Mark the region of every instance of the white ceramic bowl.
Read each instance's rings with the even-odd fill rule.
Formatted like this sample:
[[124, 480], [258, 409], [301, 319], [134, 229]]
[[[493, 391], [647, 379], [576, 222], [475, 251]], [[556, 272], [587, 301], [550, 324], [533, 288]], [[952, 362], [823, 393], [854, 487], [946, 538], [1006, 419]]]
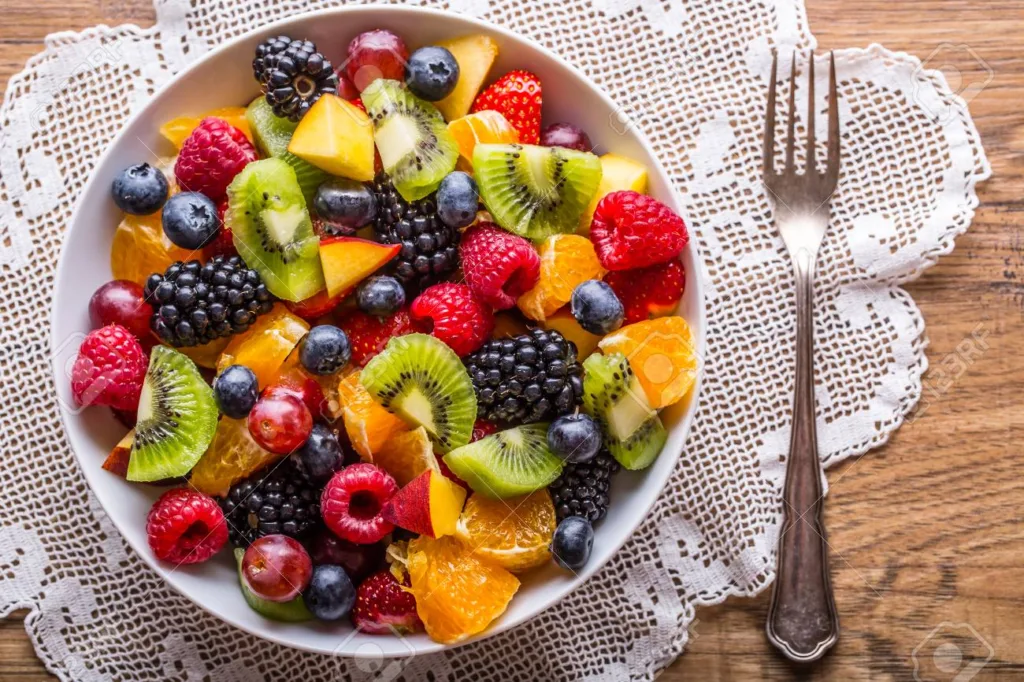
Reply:
[[[248, 632], [282, 644], [311, 651], [365, 658], [389, 657], [432, 652], [447, 648], [422, 634], [404, 638], [363, 635], [346, 624], [309, 623], [287, 624], [267, 620], [249, 608], [243, 600], [230, 551], [206, 563], [177, 569], [156, 560], [146, 542], [145, 521], [148, 510], [162, 490], [152, 486], [128, 483], [100, 468], [105, 457], [125, 431], [106, 409], [75, 410], [67, 373], [83, 335], [90, 330], [87, 306], [91, 294], [111, 277], [108, 252], [120, 214], [108, 195], [114, 175], [128, 165], [175, 153], [158, 132], [161, 123], [182, 115], [197, 115], [217, 107], [246, 104], [259, 94], [250, 70], [254, 47], [268, 36], [283, 34], [312, 39], [334, 64], [342, 63], [348, 41], [362, 31], [383, 27], [402, 35], [412, 49], [443, 38], [478, 32], [489, 34], [500, 44], [500, 55], [491, 72], [492, 78], [517, 67], [535, 72], [546, 86], [543, 110], [545, 123], [568, 120], [587, 130], [599, 153], [613, 151], [641, 161], [649, 169], [651, 194], [679, 212], [681, 208], [665, 171], [642, 135], [633, 128], [622, 134], [615, 103], [583, 75], [543, 47], [490, 24], [451, 13], [404, 6], [364, 6], [315, 12], [271, 24], [215, 49], [169, 82], [125, 127], [95, 167], [69, 226], [57, 272], [51, 334], [54, 372], [68, 438], [88, 482], [114, 524], [131, 545], [171, 587], [214, 615]], [[504, 615], [475, 640], [507, 630], [544, 611], [598, 571], [627, 540], [661, 492], [680, 455], [696, 406], [700, 382], [687, 399], [662, 414], [671, 435], [659, 459], [646, 471], [619, 474], [612, 489], [612, 512], [598, 528], [588, 567], [577, 575], [550, 566], [530, 572]], [[681, 258], [688, 272], [686, 293], [679, 312], [690, 322], [702, 355], [705, 335], [704, 303], [693, 241]]]

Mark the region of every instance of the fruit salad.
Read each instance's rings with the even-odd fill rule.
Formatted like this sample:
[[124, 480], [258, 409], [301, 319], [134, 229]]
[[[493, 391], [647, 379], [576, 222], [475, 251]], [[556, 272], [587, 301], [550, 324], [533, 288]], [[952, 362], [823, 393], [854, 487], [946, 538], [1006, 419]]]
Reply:
[[116, 175], [110, 197], [124, 213], [112, 237], [112, 280], [97, 289], [88, 306], [92, 326], [73, 365], [72, 394], [81, 406], [105, 406], [131, 427], [102, 467], [128, 484], [168, 485], [144, 521], [153, 556], [173, 566], [203, 562], [230, 548], [243, 600], [267, 620], [345, 622], [367, 634], [396, 635], [423, 631], [439, 643], [454, 643], [482, 632], [509, 607], [524, 574], [552, 562], [572, 573], [588, 565], [596, 527], [612, 514], [616, 474], [650, 467], [667, 441], [659, 411], [686, 398], [698, 374], [693, 337], [678, 309], [688, 277], [679, 257], [688, 242], [687, 225], [668, 207], [646, 194], [647, 172], [640, 162], [615, 154], [595, 155], [590, 135], [571, 121], [542, 122], [545, 83], [527, 70], [491, 73], [499, 46], [487, 35], [466, 35], [410, 50], [416, 39], [381, 28], [352, 37], [340, 69], [303, 36], [276, 36], [259, 44], [252, 59], [254, 99], [164, 122], [160, 130], [176, 156], [144, 159]]

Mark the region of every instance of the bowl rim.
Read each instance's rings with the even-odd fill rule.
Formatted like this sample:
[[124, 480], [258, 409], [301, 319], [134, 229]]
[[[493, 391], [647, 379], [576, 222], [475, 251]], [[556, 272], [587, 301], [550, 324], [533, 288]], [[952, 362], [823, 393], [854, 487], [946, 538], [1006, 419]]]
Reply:
[[[60, 343], [56, 337], [57, 317], [57, 294], [70, 258], [67, 247], [69, 233], [80, 220], [82, 206], [101, 175], [97, 171], [108, 164], [120, 140], [135, 123], [148, 117], [158, 101], [169, 91], [202, 69], [216, 57], [257, 36], [285, 33], [289, 27], [317, 18], [374, 13], [420, 15], [461, 21], [460, 29], [475, 29], [527, 47], [570, 72], [613, 112], [619, 108], [609, 94], [577, 68], [550, 49], [530, 38], [477, 17], [435, 8], [404, 5], [369, 4], [335, 7], [294, 14], [247, 31], [211, 49], [173, 76], [152, 94], [140, 108], [128, 117], [97, 159], [90, 177], [81, 190], [69, 218], [56, 265], [49, 318], [51, 366], [55, 383], [62, 379], [57, 354]], [[670, 455], [672, 462], [657, 482], [658, 493], [642, 504], [643, 510], [634, 525], [601, 561], [592, 561], [571, 580], [547, 597], [543, 606], [490, 626], [481, 633], [452, 644], [443, 644], [430, 639], [427, 645], [409, 645], [409, 652], [385, 652], [384, 659], [432, 654], [475, 643], [515, 628], [547, 611], [585, 583], [614, 558], [648, 517], [653, 506], [662, 494], [682, 454], [682, 445], [668, 454], [663, 450], [659, 457]], [[108, 512], [99, 494], [97, 500], [120, 535], [167, 586], [218, 619], [254, 636], [284, 646], [314, 653], [354, 659], [381, 659], [380, 652], [340, 651], [327, 652], [299, 642], [285, 641], [271, 631], [261, 631], [198, 600], [165, 576], [166, 569], [146, 547], [139, 547], [121, 527], [120, 520]], [[695, 288], [696, 307], [688, 321], [701, 320], [694, 335], [698, 359], [705, 356], [706, 348], [707, 309], [697, 241], [691, 238], [686, 248], [690, 249], [696, 266], [687, 284]], [[673, 207], [693, 232], [693, 225], [686, 219], [679, 193], [645, 133], [634, 125], [632, 134], [653, 162], [650, 172], [662, 179], [672, 198]], [[684, 445], [698, 410], [704, 372], [700, 371], [687, 399], [686, 415], [669, 432], [682, 432]], [[69, 437], [68, 444], [93, 495], [93, 486], [78, 450], [72, 446]], [[72, 416], [62, 409], [58, 409], [65, 434], [70, 431], [69, 422]]]

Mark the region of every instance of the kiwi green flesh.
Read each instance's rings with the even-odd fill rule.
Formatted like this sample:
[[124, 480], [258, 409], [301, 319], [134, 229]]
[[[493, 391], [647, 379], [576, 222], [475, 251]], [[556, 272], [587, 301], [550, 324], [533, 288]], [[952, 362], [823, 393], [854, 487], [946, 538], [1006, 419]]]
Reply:
[[258, 271], [268, 290], [279, 298], [292, 301], [301, 301], [314, 295], [326, 286], [319, 256], [319, 239], [313, 231], [306, 205], [292, 168], [284, 160], [271, 158], [251, 163], [234, 179], [228, 189], [229, 207], [224, 219], [233, 236], [233, 243], [247, 266]]
[[591, 355], [584, 363], [584, 411], [595, 419], [602, 431], [605, 447], [625, 469], [637, 470], [646, 468], [657, 458], [667, 438], [667, 434], [656, 412], [648, 402], [641, 386], [632, 371], [625, 356], [621, 352], [608, 355]]
[[242, 562], [245, 551], [241, 548], [235, 548], [233, 552], [238, 568], [238, 574], [241, 591], [246, 602], [253, 610], [269, 619], [282, 622], [301, 622], [311, 620], [315, 617], [305, 605], [301, 595], [287, 602], [274, 602], [260, 598], [247, 587], [242, 576]]
[[360, 95], [374, 126], [374, 140], [384, 168], [399, 194], [408, 201], [420, 200], [435, 191], [443, 178], [454, 169], [459, 155], [457, 143], [449, 131], [443, 117], [433, 104], [415, 97], [397, 81], [378, 78]]
[[528, 494], [546, 486], [553, 482], [561, 472], [564, 465], [563, 460], [551, 452], [547, 444], [547, 424], [538, 423], [518, 427], [502, 431], [459, 448], [444, 456], [444, 463], [477, 493], [492, 498], [505, 498]]
[[595, 154], [562, 148], [515, 144], [507, 145], [479, 144], [474, 148], [473, 159], [474, 175], [479, 187], [481, 199], [498, 224], [507, 230], [533, 240], [540, 240], [555, 234], [570, 234], [577, 230], [581, 217], [596, 193], [602, 176], [601, 162]]
[[246, 116], [256, 146], [262, 156], [282, 159], [292, 167], [308, 207], [312, 204], [317, 188], [332, 176], [286, 150], [298, 123], [276, 116], [264, 96], [260, 96], [247, 107]]
[[218, 412], [212, 390], [191, 360], [183, 354], [159, 344], [152, 351], [140, 399], [137, 423], [126, 476], [129, 481], [149, 482], [184, 476], [188, 473], [208, 448], [216, 432]]
[[469, 442], [477, 412], [476, 396], [468, 373], [456, 354], [445, 344], [432, 336], [421, 334], [410, 334], [391, 339], [383, 352], [370, 361], [361, 372], [361, 382], [376, 401], [414, 426], [424, 426], [438, 451], [448, 452]]

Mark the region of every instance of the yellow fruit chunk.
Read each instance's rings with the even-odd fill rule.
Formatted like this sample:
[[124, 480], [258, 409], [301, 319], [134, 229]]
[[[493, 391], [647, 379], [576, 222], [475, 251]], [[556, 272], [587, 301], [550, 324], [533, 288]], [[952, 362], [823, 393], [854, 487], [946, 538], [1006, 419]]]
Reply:
[[568, 340], [573, 342], [577, 349], [577, 356], [580, 361], [584, 360], [596, 350], [601, 337], [590, 333], [583, 329], [567, 307], [563, 307], [544, 321], [543, 326], [547, 329], [551, 329], [559, 332]]
[[433, 538], [454, 534], [459, 517], [467, 495], [466, 489], [447, 478], [437, 470], [430, 469], [415, 478], [396, 493], [385, 503], [380, 512], [382, 518], [400, 528]]
[[519, 315], [513, 312], [502, 312], [495, 314], [495, 327], [491, 337], [498, 339], [503, 338], [512, 338], [521, 334], [525, 333], [530, 330]]
[[447, 97], [435, 104], [446, 120], [453, 121], [467, 114], [487, 77], [491, 67], [498, 54], [498, 44], [487, 35], [468, 35], [457, 38], [439, 41], [438, 45], [449, 50], [455, 58], [459, 66], [460, 76], [455, 88]]
[[231, 337], [223, 337], [199, 346], [175, 348], [188, 357], [199, 366], [210, 369], [215, 369], [219, 358], [221, 354], [231, 340]]
[[689, 326], [682, 317], [672, 316], [627, 325], [607, 336], [599, 343], [599, 347], [606, 354], [621, 352], [628, 360], [652, 407], [658, 410], [681, 400], [695, 383], [698, 370], [698, 359], [695, 342]]
[[324, 94], [309, 110], [296, 128], [288, 145], [289, 152], [331, 174], [360, 181], [371, 181], [374, 176], [374, 148], [373, 127], [367, 114], [352, 104], [334, 95]]
[[217, 362], [218, 373], [234, 363], [248, 366], [256, 375], [260, 389], [275, 383], [287, 358], [299, 341], [309, 330], [309, 324], [293, 314], [281, 303], [276, 303], [270, 312], [258, 317], [255, 323], [246, 331], [234, 337], [224, 350]]
[[550, 495], [544, 488], [525, 496], [502, 499], [494, 499], [478, 494], [471, 495], [464, 508], [457, 524], [455, 534], [476, 555], [491, 561], [513, 572], [519, 572], [542, 565], [548, 561], [550, 555], [549, 546], [557, 524], [555, 511]]
[[602, 168], [602, 177], [597, 192], [581, 219], [581, 234], [589, 235], [590, 225], [598, 203], [601, 198], [614, 191], [631, 190], [643, 194], [647, 193], [648, 170], [639, 163], [626, 157], [612, 153], [607, 153], [600, 157]]
[[160, 127], [160, 133], [173, 144], [176, 148], [180, 149], [183, 143], [204, 118], [211, 117], [219, 118], [242, 131], [247, 138], [252, 142], [252, 135], [245, 114], [247, 110], [243, 107], [225, 107], [212, 110], [199, 117], [182, 116], [167, 122]]
[[477, 144], [506, 144], [519, 142], [519, 133], [500, 112], [485, 110], [476, 113], [467, 115], [452, 121], [448, 124], [448, 128], [454, 137], [459, 148], [461, 162], [472, 166], [473, 150]]
[[520, 582], [512, 573], [497, 565], [481, 560], [458, 540], [449, 535], [436, 539], [422, 536], [409, 542], [406, 568], [411, 582], [410, 590], [416, 599], [417, 612], [424, 624], [427, 634], [436, 641], [447, 644], [455, 643], [483, 631], [492, 621], [503, 613], [519, 587]]
[[233, 419], [221, 416], [213, 442], [192, 470], [190, 478], [190, 485], [201, 492], [212, 496], [223, 497], [227, 496], [231, 486], [275, 461], [281, 459], [281, 455], [277, 455], [263, 449], [252, 439], [245, 419]]
[[539, 279], [535, 287], [521, 296], [517, 302], [518, 307], [528, 318], [538, 321], [543, 321], [568, 302], [575, 287], [584, 281], [601, 278], [605, 272], [598, 260], [592, 243], [588, 238], [577, 235], [554, 235], [546, 239], [539, 248], [541, 262]]
[[346, 432], [356, 452], [365, 460], [372, 462], [375, 455], [389, 439], [399, 434], [410, 430], [408, 425], [400, 418], [389, 412], [375, 401], [362, 385], [359, 372], [353, 372], [342, 379], [338, 385], [338, 395]]
[[160, 212], [144, 216], [126, 215], [115, 232], [111, 249], [111, 268], [113, 279], [128, 280], [143, 286], [152, 273], [163, 273], [174, 261], [183, 261], [198, 257], [197, 253], [175, 246], [165, 235], [162, 228]]
[[433, 451], [432, 443], [424, 427], [419, 427], [413, 430], [396, 434], [384, 441], [373, 454], [373, 463], [392, 475], [399, 487], [405, 486], [425, 471], [432, 470], [440, 473], [440, 469]]

